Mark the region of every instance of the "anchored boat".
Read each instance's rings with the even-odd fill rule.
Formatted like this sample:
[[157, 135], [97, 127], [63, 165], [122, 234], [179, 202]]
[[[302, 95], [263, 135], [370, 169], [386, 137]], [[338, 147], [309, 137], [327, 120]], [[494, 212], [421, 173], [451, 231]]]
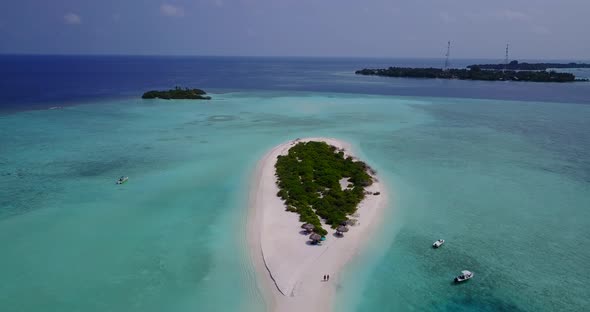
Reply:
[[435, 241], [432, 246], [434, 247], [432, 248], [438, 248], [444, 244], [445, 242], [445, 240], [444, 239], [440, 239], [436, 241]]
[[471, 272], [467, 270], [464, 270], [461, 272], [462, 274], [454, 278], [454, 282], [458, 283], [461, 282], [465, 281], [472, 278], [474, 274]]

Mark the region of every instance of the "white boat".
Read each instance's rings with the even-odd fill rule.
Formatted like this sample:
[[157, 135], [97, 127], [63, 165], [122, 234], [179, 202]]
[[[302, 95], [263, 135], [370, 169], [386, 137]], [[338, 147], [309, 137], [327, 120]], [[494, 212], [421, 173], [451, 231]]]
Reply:
[[434, 247], [432, 248], [438, 248], [444, 244], [445, 242], [445, 240], [444, 239], [440, 239], [436, 241], [435, 241], [432, 246]]
[[116, 184], [122, 184], [128, 181], [128, 177], [122, 176], [116, 181]]
[[461, 282], [465, 281], [472, 278], [474, 275], [475, 274], [467, 270], [464, 270], [461, 272], [462, 274], [454, 278], [454, 282], [458, 283]]

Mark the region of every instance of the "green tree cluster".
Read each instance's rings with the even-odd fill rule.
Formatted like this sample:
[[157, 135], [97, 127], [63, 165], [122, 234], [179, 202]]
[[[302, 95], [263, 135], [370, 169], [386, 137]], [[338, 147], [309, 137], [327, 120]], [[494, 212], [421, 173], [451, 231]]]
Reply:
[[516, 60], [514, 60], [506, 64], [480, 64], [470, 65], [466, 68], [478, 67], [482, 69], [501, 70], [507, 69], [508, 70], [539, 70], [543, 71], [552, 68], [558, 69], [569, 68], [590, 68], [590, 64], [586, 63], [577, 63], [573, 62], [567, 63], [531, 63], [523, 62], [521, 63]]
[[166, 91], [156, 91], [154, 90], [146, 92], [142, 95], [142, 99], [153, 99], [157, 98], [164, 99], [197, 99], [210, 100], [212, 97], [206, 96], [206, 92], [200, 89], [191, 89], [187, 88], [183, 89], [179, 87], [174, 87], [176, 88]]
[[[373, 180], [368, 172], [370, 168], [362, 161], [356, 161], [350, 157], [344, 157], [344, 153], [324, 142], [301, 142], [290, 148], [287, 155], [278, 157], [275, 167], [278, 180], [279, 191], [277, 195], [283, 199], [289, 211], [297, 212], [300, 216], [300, 221], [313, 224], [315, 227], [314, 232], [325, 236], [327, 232], [321, 225], [320, 218], [324, 219], [326, 223], [334, 227], [347, 220], [349, 215], [354, 213], [365, 195], [365, 187], [372, 184]], [[352, 186], [343, 190], [338, 182], [345, 177]]]
[[507, 80], [516, 81], [545, 82], [565, 82], [582, 81], [583, 79], [576, 80], [575, 74], [567, 73], [561, 73], [553, 71], [517, 71], [483, 70], [478, 66], [473, 66], [469, 69], [451, 69], [445, 70], [438, 68], [411, 68], [391, 67], [384, 69], [365, 69], [354, 72], [360, 75], [371, 75], [391, 77], [428, 78], [449, 79], [472, 80], [497, 81], [503, 81]]

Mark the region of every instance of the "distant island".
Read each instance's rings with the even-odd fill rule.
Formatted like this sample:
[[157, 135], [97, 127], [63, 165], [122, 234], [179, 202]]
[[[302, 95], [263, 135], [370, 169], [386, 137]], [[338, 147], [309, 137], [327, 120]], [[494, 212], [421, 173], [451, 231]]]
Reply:
[[519, 63], [516, 59], [507, 64], [480, 64], [470, 65], [466, 68], [477, 68], [489, 70], [528, 70], [543, 71], [549, 69], [582, 68], [590, 68], [590, 64], [584, 63], [525, 63], [527, 62]]
[[359, 75], [372, 75], [390, 77], [425, 78], [451, 79], [470, 80], [495, 81], [516, 81], [539, 82], [561, 82], [588, 81], [587, 79], [576, 79], [575, 75], [568, 73], [561, 73], [553, 71], [520, 71], [508, 70], [504, 71], [496, 70], [484, 70], [477, 66], [473, 66], [468, 69], [451, 69], [445, 70], [438, 68], [414, 68], [392, 67], [381, 69], [364, 69], [354, 72]]
[[154, 99], [156, 98], [169, 100], [172, 99], [182, 99], [205, 100], [210, 100], [211, 98], [210, 96], [206, 96], [206, 92], [200, 89], [191, 89], [187, 88], [183, 89], [179, 87], [175, 87], [177, 88], [166, 91], [151, 91], [145, 92], [142, 96], [143, 99]]

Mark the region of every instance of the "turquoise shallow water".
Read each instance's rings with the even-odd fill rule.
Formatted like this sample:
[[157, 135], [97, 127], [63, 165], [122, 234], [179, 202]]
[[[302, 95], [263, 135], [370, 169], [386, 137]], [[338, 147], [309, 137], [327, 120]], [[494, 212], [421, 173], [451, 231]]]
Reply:
[[[351, 142], [368, 162], [374, 166], [391, 189], [392, 201], [380, 232], [368, 242], [364, 254], [349, 265], [337, 290], [337, 308], [348, 311], [581, 311], [590, 308], [589, 293], [590, 232], [590, 107], [585, 105], [315, 93], [291, 92], [245, 92], [214, 95], [214, 102], [120, 100], [48, 110], [0, 115], [0, 277], [0, 308], [6, 311], [258, 311], [264, 308], [247, 255], [244, 237], [249, 178], [258, 159], [270, 148], [292, 138], [308, 136], [332, 136]], [[464, 268], [477, 274], [466, 285], [452, 286], [451, 279]], [[441, 237], [448, 241], [442, 249], [432, 250], [429, 244]], [[116, 186], [113, 181], [120, 175], [131, 176], [127, 185]]]

